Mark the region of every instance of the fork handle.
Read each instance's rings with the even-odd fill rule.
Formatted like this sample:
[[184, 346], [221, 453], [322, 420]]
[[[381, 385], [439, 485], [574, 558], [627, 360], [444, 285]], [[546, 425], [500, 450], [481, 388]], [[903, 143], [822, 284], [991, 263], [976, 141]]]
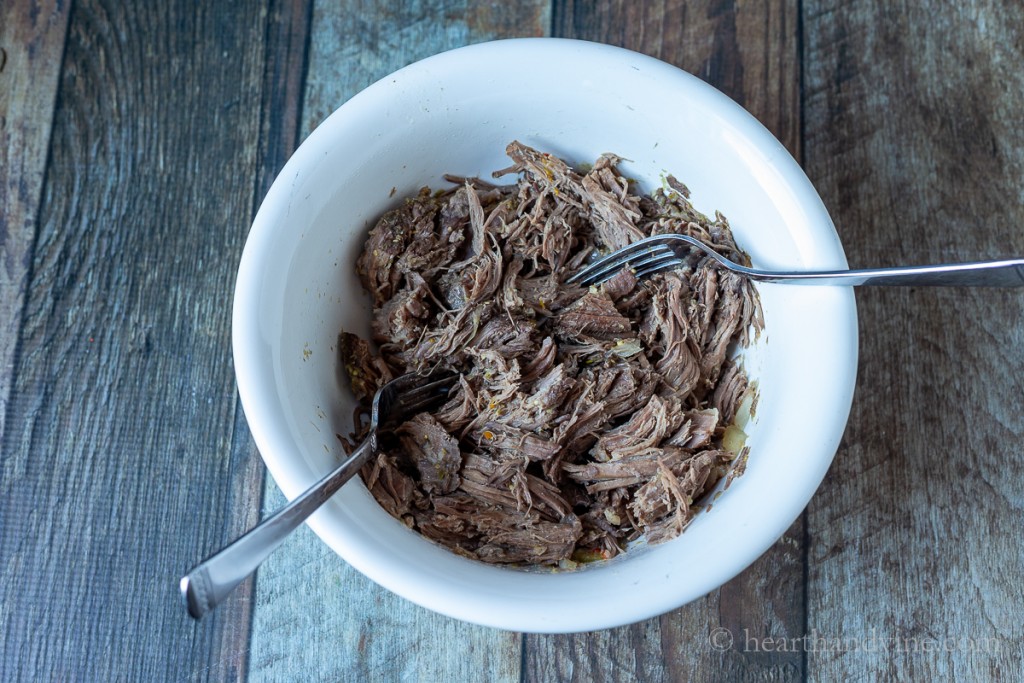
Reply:
[[375, 438], [371, 435], [333, 471], [241, 537], [199, 564], [180, 580], [181, 595], [188, 614], [197, 620], [222, 602], [233, 589], [253, 572], [284, 540], [293, 531], [347, 482], [377, 451]]
[[933, 286], [967, 286], [1024, 287], [1024, 259], [938, 265], [833, 271], [807, 272], [770, 272], [744, 268], [740, 269], [752, 279], [763, 282], [790, 284], [866, 286], [901, 286], [910, 285]]

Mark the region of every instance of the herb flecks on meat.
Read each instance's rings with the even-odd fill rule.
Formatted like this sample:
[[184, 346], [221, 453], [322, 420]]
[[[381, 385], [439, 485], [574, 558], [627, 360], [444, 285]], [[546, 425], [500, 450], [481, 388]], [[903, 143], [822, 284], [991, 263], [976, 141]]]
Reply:
[[447, 403], [433, 414], [418, 414], [391, 435], [381, 435], [382, 453], [362, 470], [363, 481], [385, 510], [423, 535], [463, 555], [492, 563], [566, 566], [613, 556], [642, 536], [654, 544], [678, 536], [691, 520], [695, 502], [726, 473], [741, 444], [742, 431], [731, 424], [751, 389], [743, 368], [729, 359], [729, 350], [763, 325], [757, 294], [749, 281], [718, 270], [696, 252], [686, 267], [641, 282], [626, 268], [599, 288], [564, 284], [588, 259], [652, 234], [675, 232], [693, 235], [734, 260], [746, 262], [723, 216], [707, 217], [693, 209], [687, 188], [670, 175], [651, 196], [638, 195], [617, 168], [619, 156], [603, 154], [585, 174], [557, 158], [513, 141], [506, 150], [514, 165], [494, 175], [518, 174], [515, 185], [495, 185], [479, 179], [450, 177], [456, 187], [436, 194], [425, 189], [382, 217], [371, 231], [356, 267], [363, 284], [373, 297], [372, 331], [379, 353], [358, 337], [342, 333], [341, 358], [357, 399], [366, 407], [377, 386], [402, 373], [446, 366], [462, 374]]

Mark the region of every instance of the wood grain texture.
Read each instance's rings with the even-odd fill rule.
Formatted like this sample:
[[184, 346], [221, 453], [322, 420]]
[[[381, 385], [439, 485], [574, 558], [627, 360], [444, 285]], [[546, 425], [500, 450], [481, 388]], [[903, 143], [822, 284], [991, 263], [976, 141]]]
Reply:
[[[800, 680], [804, 674], [804, 657], [800, 651], [768, 652], [746, 644], [766, 638], [799, 638], [804, 632], [805, 604], [804, 576], [806, 556], [804, 522], [801, 517], [782, 539], [753, 565], [719, 590], [672, 613], [634, 625], [590, 634], [525, 636], [524, 661], [526, 681], [559, 681]], [[800, 150], [800, 97], [798, 10], [796, 2], [745, 3], [715, 2], [629, 2], [567, 3], [556, 5], [554, 34], [615, 44], [654, 56], [694, 73], [726, 93], [750, 111], [799, 158]]]
[[36, 233], [37, 213], [42, 190], [61, 60], [68, 19], [68, 3], [57, 0], [40, 0], [32, 2], [15, 2], [0, 9], [0, 440], [5, 432], [5, 421], [13, 377], [13, 367], [33, 241]]
[[251, 214], [260, 124], [266, 9], [259, 1], [238, 5], [80, 0], [72, 9], [59, 87], [45, 191], [42, 199], [0, 464], [0, 631], [3, 649], [0, 680], [188, 680], [230, 677], [213, 651], [230, 609], [196, 625], [183, 612], [177, 594], [177, 579], [195, 561], [224, 542], [232, 512], [224, 501], [243, 465], [231, 457], [236, 398], [230, 359], [229, 315], [234, 273]]
[[[218, 611], [198, 625], [185, 618], [177, 599], [176, 580], [191, 564], [253, 524], [260, 511], [263, 471], [237, 403], [230, 357], [230, 302], [237, 263], [253, 211], [298, 140], [359, 89], [408, 62], [459, 45], [499, 37], [556, 34], [627, 46], [681, 66], [722, 89], [752, 112], [803, 162], [837, 224], [853, 266], [1024, 256], [1024, 12], [1019, 3], [973, 0], [961, 3], [830, 0], [472, 3], [467, 0], [319, 3], [308, 0], [243, 0], [230, 4], [120, 0], [15, 0], [0, 7], [0, 514], [0, 680], [494, 680], [498, 681], [861, 680], [1019, 680], [1024, 677], [1023, 476], [1024, 296], [1010, 291], [901, 289], [859, 291], [862, 366], [849, 428], [832, 470], [808, 511], [769, 552], [724, 588], [682, 609], [634, 626], [567, 636], [526, 636], [470, 626], [415, 607], [355, 574], [305, 527]], [[283, 498], [268, 481], [263, 506], [275, 510]]]
[[563, 1], [554, 3], [553, 32], [557, 36], [590, 40], [621, 46], [655, 57], [686, 70], [718, 88], [747, 109], [779, 139], [796, 158], [800, 159], [800, 56], [798, 3], [794, 0], [749, 1], [737, 0], [660, 0], [648, 2], [630, 2], [626, 0], [602, 0], [598, 2]]
[[[865, 290], [858, 293], [861, 334], [861, 362], [856, 398], [843, 445], [822, 488], [809, 507], [809, 630], [821, 638], [822, 648], [808, 654], [808, 672], [812, 680], [1022, 680], [1024, 537], [1024, 413], [1020, 410], [1024, 384], [1024, 298], [1020, 291], [933, 289]], [[805, 167], [833, 216], [853, 265], [881, 265], [1024, 255], [1024, 132], [1020, 125], [1024, 99], [1024, 10], [1018, 2], [888, 3], [805, 1]], [[829, 647], [829, 639], [849, 639], [846, 647]]]
[[[516, 681], [520, 679], [521, 643], [520, 635], [465, 624], [418, 607], [382, 589], [345, 564], [305, 526], [258, 570], [250, 661], [251, 681], [328, 680]], [[430, 0], [401, 3], [375, 2], [314, 3], [308, 69], [302, 109], [302, 137], [306, 135], [330, 113], [363, 88], [402, 66], [441, 51], [496, 38], [547, 34], [550, 13], [546, 2], [480, 3]], [[268, 513], [283, 504], [284, 498], [268, 477], [264, 509]]]
[[254, 215], [276, 176], [297, 147], [301, 130], [300, 119], [307, 72], [313, 0], [270, 0], [267, 21], [264, 82], [262, 93], [260, 142], [253, 212]]
[[[492, 681], [507, 683], [520, 680], [520, 635], [472, 625], [425, 610], [377, 586], [346, 564], [304, 525], [261, 567], [257, 575], [257, 603], [251, 641], [250, 681], [439, 681]], [[269, 511], [284, 505], [285, 498], [274, 486], [268, 490], [265, 508]]]
[[303, 129], [308, 133], [349, 98], [382, 77], [413, 62], [443, 51], [474, 43], [502, 38], [544, 36], [550, 31], [550, 3], [544, 0], [519, 0], [515, 2], [474, 2], [470, 0], [408, 0], [398, 3], [381, 0], [346, 0], [342, 2], [315, 2], [314, 9], [312, 41], [307, 85], [304, 98]]
[[[270, 0], [266, 18], [263, 76], [260, 110], [260, 122], [252, 212], [253, 217], [274, 179], [297, 145], [302, 91], [304, 82], [312, 4], [310, 0]], [[231, 448], [232, 469], [228, 494], [222, 498], [226, 523], [220, 545], [225, 545], [259, 523], [265, 475], [265, 468], [254, 443], [239, 402], [236, 406]], [[218, 620], [213, 633], [207, 679], [221, 681], [247, 681], [255, 584], [255, 577], [249, 577], [218, 608], [214, 616]]]

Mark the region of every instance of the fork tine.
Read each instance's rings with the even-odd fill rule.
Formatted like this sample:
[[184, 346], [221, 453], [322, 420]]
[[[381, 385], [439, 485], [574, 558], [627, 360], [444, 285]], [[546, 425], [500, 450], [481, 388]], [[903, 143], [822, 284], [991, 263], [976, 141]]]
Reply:
[[638, 256], [649, 252], [649, 247], [640, 241], [627, 246], [600, 259], [591, 264], [568, 279], [567, 283], [581, 282], [585, 279], [593, 279], [597, 273], [616, 272]]
[[385, 418], [384, 422], [389, 423], [397, 421], [402, 421], [417, 414], [442, 405], [447, 399], [447, 393], [424, 396], [422, 399], [414, 402], [406, 403], [396, 407], [396, 410], [390, 415]]
[[603, 284], [614, 277], [625, 268], [630, 268], [634, 270], [645, 267], [650, 264], [665, 259], [673, 259], [677, 257], [670, 251], [666, 251], [662, 253], [653, 253], [643, 254], [638, 258], [619, 265], [613, 268], [603, 268], [589, 274], [578, 282], [583, 286], [591, 286]]
[[459, 374], [447, 374], [437, 379], [401, 392], [386, 406], [382, 406], [378, 418], [378, 423], [389, 423], [394, 421], [403, 420], [410, 416], [433, 407], [446, 400], [450, 389], [458, 380]]
[[626, 267], [636, 267], [641, 264], [645, 264], [654, 259], [676, 256], [671, 248], [665, 245], [654, 244], [656, 245], [644, 245], [638, 248], [627, 247], [591, 265], [571, 278], [569, 282], [577, 282], [582, 285], [586, 286], [605, 282]]
[[602, 258], [577, 273], [566, 281], [569, 283], [596, 284], [606, 281], [623, 267], [627, 265], [635, 266], [635, 262], [640, 258], [655, 253], [665, 254], [675, 251], [681, 244], [686, 244], [688, 249], [696, 245], [692, 243], [687, 244], [687, 238], [677, 234], [661, 234], [644, 238]]
[[668, 259], [664, 259], [649, 263], [643, 268], [638, 268], [635, 275], [637, 279], [644, 279], [656, 274], [681, 267], [686, 264], [686, 260], [676, 257]]
[[401, 394], [410, 392], [435, 381], [447, 379], [452, 373], [436, 370], [425, 374], [409, 373], [399, 376], [387, 384]]
[[[678, 260], [678, 255], [673, 251], [667, 247], [660, 247], [656, 250], [652, 250], [645, 254], [639, 256], [627, 264], [628, 267], [637, 272], [645, 268], [663, 261], [667, 259], [674, 260]], [[609, 278], [622, 270], [621, 268], [607, 274]], [[603, 278], [603, 281], [608, 278]]]
[[428, 383], [412, 389], [398, 398], [404, 403], [411, 404], [418, 401], [447, 392], [458, 380], [458, 375], [453, 374], [448, 376], [440, 378]]
[[677, 262], [679, 257], [668, 248], [645, 254], [615, 269], [603, 269], [590, 275], [579, 283], [586, 286], [599, 285], [611, 279], [625, 268], [631, 268], [638, 277], [649, 268], [657, 266], [666, 261]]

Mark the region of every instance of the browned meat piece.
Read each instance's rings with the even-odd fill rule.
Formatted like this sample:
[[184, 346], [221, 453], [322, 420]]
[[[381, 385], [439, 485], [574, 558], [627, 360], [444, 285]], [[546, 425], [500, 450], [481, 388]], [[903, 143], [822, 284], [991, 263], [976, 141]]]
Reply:
[[469, 342], [470, 347], [490, 350], [506, 358], [514, 358], [525, 355], [531, 357], [535, 354], [539, 347], [539, 343], [535, 340], [536, 326], [532, 320], [526, 319], [513, 321], [506, 317], [494, 317], [487, 321]]
[[567, 418], [559, 422], [553, 431], [553, 440], [562, 445], [562, 451], [555, 457], [545, 463], [545, 475], [553, 481], [560, 481], [561, 464], [567, 459], [571, 459], [589, 450], [610, 422], [606, 403], [602, 401], [593, 402], [592, 394], [585, 392], [578, 399], [567, 401], [567, 407], [571, 405], [571, 411], [566, 412]]
[[546, 317], [558, 312], [567, 306], [576, 302], [587, 290], [575, 285], [566, 285], [553, 275], [549, 274], [541, 276], [523, 277], [516, 280], [519, 292], [525, 304], [529, 305], [536, 313]]
[[722, 274], [719, 295], [711, 325], [706, 331], [700, 364], [701, 375], [705, 378], [709, 386], [713, 386], [717, 381], [721, 367], [726, 358], [728, 346], [738, 330], [740, 324], [743, 307], [743, 293], [740, 286], [741, 276], [730, 272]]
[[541, 239], [540, 255], [547, 263], [553, 272], [557, 272], [561, 269], [567, 258], [573, 235], [573, 227], [571, 219], [567, 217], [572, 207], [566, 204], [558, 204], [544, 222], [543, 235]]
[[557, 315], [554, 329], [555, 333], [564, 339], [576, 340], [588, 337], [598, 339], [617, 339], [631, 335], [631, 324], [629, 319], [620, 314], [607, 294], [599, 292], [587, 292], [576, 302]]
[[654, 395], [645, 407], [633, 414], [629, 420], [618, 427], [607, 432], [600, 437], [592, 451], [593, 457], [599, 461], [622, 458], [643, 453], [656, 447], [668, 434], [677, 430], [682, 423], [684, 418], [680, 404], [676, 401], [666, 401]]
[[431, 311], [429, 300], [429, 289], [422, 277], [415, 273], [410, 273], [406, 276], [411, 286], [404, 288], [375, 312], [372, 322], [372, 328], [375, 339], [380, 342], [388, 342], [403, 345], [412, 345], [418, 342]]
[[500, 251], [485, 248], [459, 270], [452, 269], [451, 273], [458, 273], [460, 279], [456, 285], [457, 289], [456, 300], [461, 302], [460, 308], [468, 304], [482, 302], [494, 295], [502, 281], [502, 257]]
[[419, 527], [425, 535], [443, 542], [453, 534], [457, 536], [456, 542], [464, 554], [489, 562], [538, 564], [555, 563], [571, 554], [582, 531], [582, 526], [578, 518], [571, 513], [557, 521], [546, 521], [535, 512], [517, 511], [513, 506], [481, 500], [468, 493], [461, 491], [450, 496], [435, 498], [433, 514], [424, 515]]
[[362, 468], [362, 477], [367, 487], [378, 502], [393, 516], [410, 525], [413, 521], [409, 516], [418, 498], [422, 498], [413, 479], [399, 470], [394, 456], [381, 453]]
[[366, 290], [373, 296], [375, 306], [380, 306], [393, 296], [405, 272], [431, 273], [452, 251], [453, 245], [462, 240], [460, 235], [449, 235], [446, 242], [439, 244], [434, 232], [434, 222], [437, 211], [436, 201], [427, 193], [407, 201], [404, 205], [385, 214], [371, 231], [363, 251], [356, 264], [357, 271]]
[[593, 462], [578, 465], [566, 464], [564, 468], [574, 480], [587, 484], [587, 491], [593, 492], [633, 487], [648, 482], [658, 471], [659, 463], [676, 464], [691, 457], [691, 453], [682, 449], [669, 447], [647, 449], [636, 455], [625, 456], [605, 462]]
[[595, 394], [604, 404], [610, 421], [630, 414], [646, 405], [651, 400], [659, 380], [645, 356], [641, 354], [627, 362], [622, 362], [607, 366], [598, 370], [595, 385]]
[[619, 249], [648, 235], [635, 224], [641, 217], [639, 210], [638, 199], [627, 194], [628, 184], [626, 180], [614, 172], [615, 164], [621, 159], [613, 155], [602, 155], [597, 161], [592, 169], [582, 180], [582, 185], [586, 193], [584, 197], [591, 207], [591, 216], [599, 238], [609, 250]]
[[510, 359], [492, 349], [474, 349], [468, 349], [467, 354], [474, 362], [474, 371], [471, 376], [479, 382], [478, 390], [482, 399], [485, 399], [490, 410], [499, 409], [520, 390], [522, 384], [520, 366], [517, 359]]
[[535, 183], [548, 194], [557, 196], [564, 202], [569, 203], [579, 208], [584, 208], [579, 198], [583, 193], [581, 177], [562, 160], [548, 153], [543, 153], [522, 144], [515, 140], [505, 149], [508, 156], [515, 162], [512, 168], [497, 172], [496, 176], [509, 172], [522, 172], [530, 183]]
[[407, 360], [406, 365], [417, 370], [432, 366], [444, 360], [460, 361], [466, 346], [479, 330], [482, 323], [491, 317], [491, 308], [486, 305], [472, 305], [464, 308], [453, 314], [443, 314], [439, 317], [442, 323], [425, 331], [420, 342], [413, 346], [404, 347]]
[[542, 461], [550, 459], [562, 449], [559, 444], [536, 434], [499, 421], [492, 420], [484, 423], [480, 428], [471, 430], [467, 436], [478, 448], [491, 450], [497, 458], [508, 458], [523, 457], [533, 461]]
[[748, 386], [748, 380], [740, 365], [730, 362], [721, 376], [712, 396], [712, 403], [718, 411], [724, 424], [732, 423], [734, 419], [742, 397]]
[[447, 227], [438, 232], [438, 207], [436, 198], [425, 196], [408, 206], [412, 216], [411, 230], [407, 232], [407, 247], [395, 264], [395, 269], [405, 275], [414, 274], [422, 278], [431, 278], [442, 265], [450, 262], [464, 238], [464, 231]]
[[739, 340], [742, 345], [750, 345], [752, 333], [754, 338], [764, 329], [764, 321], [759, 299], [756, 290], [752, 281], [743, 278], [740, 282], [741, 296], [740, 335]]
[[379, 388], [394, 378], [392, 371], [382, 360], [373, 354], [367, 342], [356, 335], [342, 331], [339, 336], [339, 358], [349, 380], [349, 384], [357, 400], [367, 404]]
[[690, 307], [688, 296], [689, 288], [674, 272], [663, 275], [663, 290], [656, 294], [641, 325], [640, 335], [661, 354], [655, 362], [655, 369], [668, 393], [686, 396], [697, 386], [701, 376], [701, 367], [694, 349], [697, 345], [687, 320], [687, 312]]
[[657, 474], [637, 490], [629, 509], [639, 525], [647, 529], [649, 541], [655, 542], [676, 536], [685, 528], [690, 518], [690, 507], [695, 499], [704, 491], [704, 486], [714, 465], [727, 461], [731, 456], [723, 451], [705, 451], [672, 467], [664, 461], [659, 461]]
[[603, 154], [584, 175], [555, 157], [513, 141], [506, 150], [514, 165], [494, 175], [519, 174], [515, 185], [497, 186], [475, 178], [451, 178], [455, 186], [438, 194], [425, 190], [381, 218], [370, 232], [356, 269], [373, 299], [372, 333], [380, 352], [352, 335], [341, 335], [341, 357], [353, 390], [365, 408], [377, 387], [402, 372], [447, 367], [462, 373], [446, 404], [430, 415], [420, 414], [400, 427], [381, 454], [360, 472], [368, 489], [388, 512], [427, 537], [467, 557], [498, 563], [558, 565], [613, 557], [642, 537], [653, 543], [676, 537], [691, 520], [693, 503], [724, 476], [733, 458], [723, 442], [748, 383], [742, 368], [728, 359], [734, 344], [744, 344], [764, 326], [757, 294], [751, 282], [719, 271], [707, 257], [695, 252], [678, 270], [641, 282], [626, 268], [599, 288], [584, 288], [564, 282], [593, 257], [651, 234], [678, 232], [693, 235], [734, 260], [745, 261], [723, 216], [706, 217], [690, 205], [688, 188], [671, 176], [651, 196], [640, 196], [618, 169], [620, 157]]
[[598, 159], [590, 173], [582, 178], [568, 167], [564, 162], [549, 154], [539, 152], [514, 141], [507, 148], [507, 153], [516, 163], [515, 169], [524, 173], [566, 204], [578, 208], [584, 208], [593, 225], [598, 237], [609, 250], [617, 249], [645, 236], [635, 223], [642, 217], [637, 207], [624, 202], [619, 198], [626, 196], [627, 182], [614, 174], [614, 166], [620, 159], [613, 155], [604, 155]]
[[576, 515], [570, 515], [566, 520], [558, 522], [536, 522], [528, 526], [497, 529], [486, 535], [486, 542], [476, 550], [477, 557], [484, 561], [502, 563], [525, 563], [532, 564], [555, 563], [571, 555], [581, 534], [582, 526]]
[[444, 494], [449, 493], [457, 488], [461, 480], [459, 474], [462, 464], [462, 458], [458, 443], [438, 422], [433, 416], [422, 412], [406, 422], [397, 430], [405, 453], [412, 461], [420, 475], [419, 483], [426, 492]]
[[689, 308], [688, 323], [692, 332], [693, 338], [698, 347], [703, 346], [708, 337], [718, 295], [719, 271], [706, 262], [696, 272], [690, 280], [694, 292], [692, 301], [695, 303]]
[[566, 398], [576, 385], [576, 380], [570, 376], [565, 364], [559, 364], [534, 383], [533, 392], [527, 401], [532, 407], [540, 411], [553, 410], [562, 406]]
[[480, 500], [515, 508], [517, 512], [537, 512], [544, 520], [559, 521], [572, 513], [572, 507], [555, 485], [526, 471], [528, 462], [522, 458], [499, 460], [471, 453], [466, 456], [462, 489]]
[[691, 449], [703, 448], [709, 445], [716, 429], [720, 423], [720, 412], [715, 408], [689, 411], [685, 415], [685, 421], [681, 428], [664, 443], [671, 445]]
[[633, 292], [637, 286], [638, 282], [634, 272], [628, 268], [624, 268], [602, 285], [604, 290], [611, 299], [616, 302], [620, 299]]
[[460, 376], [459, 386], [453, 389], [449, 395], [449, 401], [434, 415], [449, 433], [457, 433], [477, 416], [480, 411], [476, 393], [464, 376]]
[[566, 400], [576, 387], [578, 381], [568, 374], [565, 365], [559, 364], [536, 382], [531, 393], [518, 392], [510, 397], [500, 408], [500, 416], [495, 416], [504, 424], [517, 429], [521, 429], [540, 434], [546, 434], [562, 412], [562, 408]]
[[523, 381], [533, 381], [542, 375], [547, 373], [554, 363], [556, 357], [557, 347], [552, 337], [545, 337], [535, 355], [529, 359], [523, 369], [522, 377]]

